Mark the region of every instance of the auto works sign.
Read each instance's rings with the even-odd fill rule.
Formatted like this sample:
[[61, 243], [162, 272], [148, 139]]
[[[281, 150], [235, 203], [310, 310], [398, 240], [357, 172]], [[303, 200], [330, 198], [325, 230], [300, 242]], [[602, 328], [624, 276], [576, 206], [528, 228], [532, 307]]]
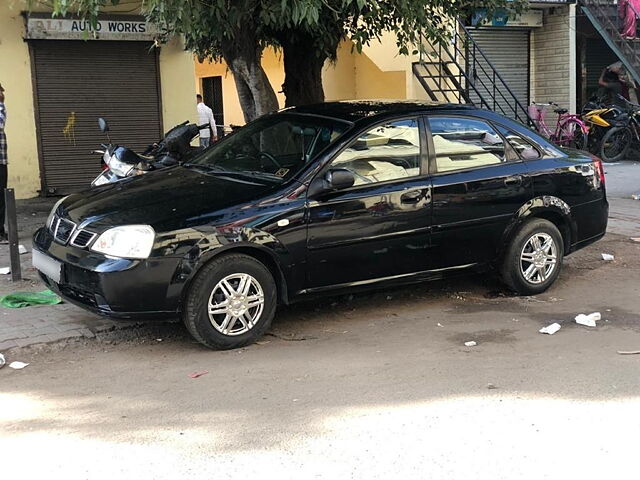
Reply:
[[31, 14], [27, 19], [27, 39], [78, 40], [107, 40], [152, 41], [159, 33], [156, 25], [148, 22], [143, 17], [133, 16], [108, 16], [100, 17], [94, 28], [89, 21], [72, 18], [54, 18], [45, 15]]

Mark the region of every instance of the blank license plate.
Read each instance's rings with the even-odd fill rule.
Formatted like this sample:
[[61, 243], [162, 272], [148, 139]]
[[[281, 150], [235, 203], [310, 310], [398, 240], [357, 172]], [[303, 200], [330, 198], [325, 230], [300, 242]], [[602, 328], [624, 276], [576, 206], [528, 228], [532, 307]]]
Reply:
[[61, 263], [34, 249], [32, 252], [32, 262], [34, 267], [56, 283], [60, 283], [61, 279], [62, 264]]

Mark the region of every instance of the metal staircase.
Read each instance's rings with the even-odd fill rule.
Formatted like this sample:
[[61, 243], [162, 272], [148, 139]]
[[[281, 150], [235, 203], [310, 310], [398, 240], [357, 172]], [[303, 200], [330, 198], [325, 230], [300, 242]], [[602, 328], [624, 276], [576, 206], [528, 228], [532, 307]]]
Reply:
[[413, 63], [412, 68], [414, 75], [432, 100], [454, 103], [472, 103], [497, 112], [526, 124], [533, 125], [526, 108], [519, 100], [481, 49], [462, 22], [458, 21], [457, 27], [451, 40], [447, 45], [437, 44], [430, 55], [421, 54], [419, 61]]
[[[623, 63], [636, 82], [640, 84], [640, 40], [632, 40], [624, 38], [620, 32], [616, 1], [614, 0], [578, 0], [583, 11], [614, 53]], [[640, 13], [634, 10], [637, 17], [640, 17]]]

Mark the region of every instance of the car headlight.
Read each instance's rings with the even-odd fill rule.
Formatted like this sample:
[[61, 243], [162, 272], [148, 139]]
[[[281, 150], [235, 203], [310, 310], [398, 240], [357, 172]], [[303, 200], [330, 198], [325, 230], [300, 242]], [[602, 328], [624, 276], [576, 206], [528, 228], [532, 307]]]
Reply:
[[155, 231], [150, 225], [125, 225], [111, 228], [100, 235], [91, 247], [91, 250], [107, 255], [116, 257], [144, 259], [149, 257], [155, 240]]
[[56, 202], [51, 211], [47, 219], [45, 224], [47, 229], [50, 229], [55, 213], [57, 209], [68, 196], [65, 196]]
[[107, 163], [109, 167], [114, 173], [120, 177], [127, 177], [134, 168], [132, 165], [121, 161], [117, 159], [115, 155], [111, 155]]

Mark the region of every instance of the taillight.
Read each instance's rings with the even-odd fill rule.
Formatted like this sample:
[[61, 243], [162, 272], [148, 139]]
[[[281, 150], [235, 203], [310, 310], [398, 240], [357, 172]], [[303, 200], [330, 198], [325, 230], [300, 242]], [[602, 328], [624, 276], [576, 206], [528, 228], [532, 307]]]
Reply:
[[593, 162], [596, 172], [597, 175], [599, 176], [600, 182], [603, 186], [605, 183], [605, 176], [604, 167], [601, 159], [597, 158], [598, 157], [593, 157]]

